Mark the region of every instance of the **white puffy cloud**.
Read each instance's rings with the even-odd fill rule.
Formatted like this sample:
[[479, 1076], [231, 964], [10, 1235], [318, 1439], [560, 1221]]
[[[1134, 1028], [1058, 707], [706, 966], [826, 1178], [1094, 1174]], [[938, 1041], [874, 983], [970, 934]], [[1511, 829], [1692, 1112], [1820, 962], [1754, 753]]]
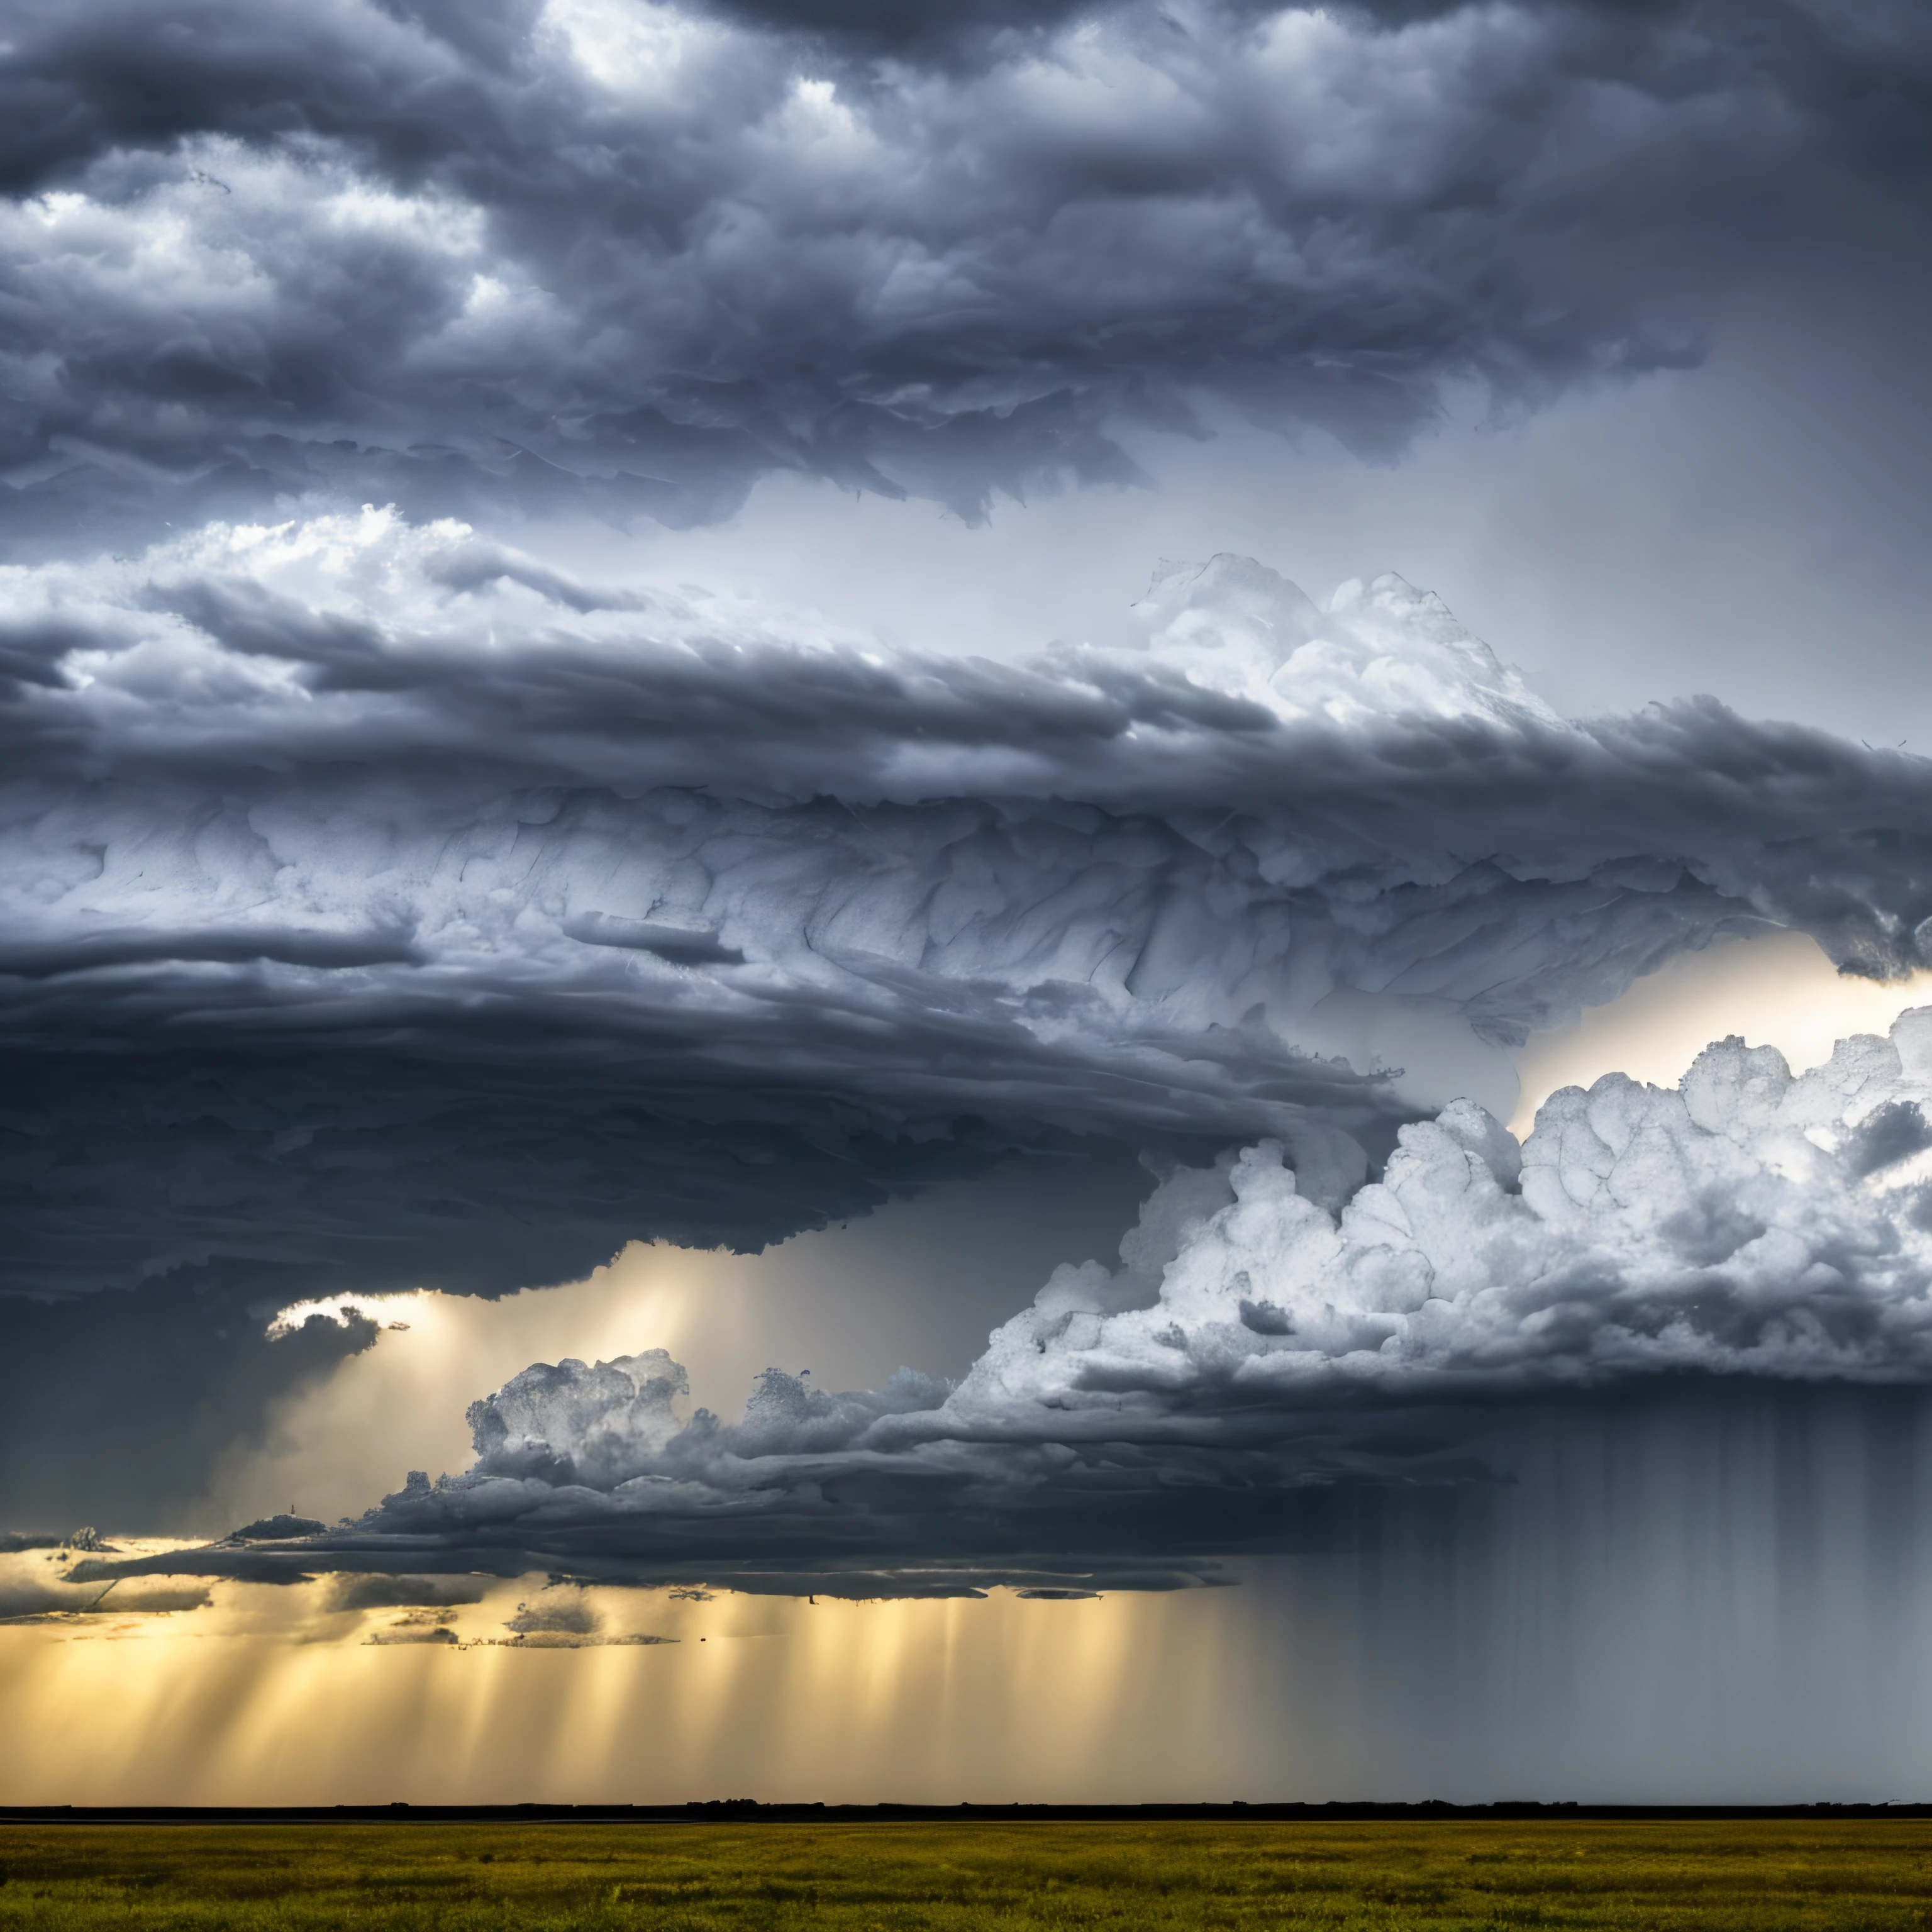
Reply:
[[472, 1405], [468, 1417], [480, 1461], [492, 1470], [530, 1472], [599, 1487], [611, 1486], [650, 1460], [678, 1430], [676, 1399], [689, 1393], [686, 1371], [660, 1348], [586, 1367], [579, 1360], [532, 1366], [494, 1395]]
[[1828, 1063], [1795, 1078], [1777, 1051], [1729, 1040], [1706, 1049], [1673, 1092], [1614, 1076], [1552, 1096], [1521, 1150], [1490, 1115], [1460, 1100], [1432, 1120], [1405, 1126], [1382, 1180], [1358, 1191], [1337, 1216], [1304, 1196], [1274, 1144], [1246, 1150], [1226, 1170], [1232, 1202], [1190, 1228], [1150, 1305], [1119, 1307], [1122, 1283], [1094, 1270], [1066, 1272], [995, 1340], [956, 1398], [965, 1407], [1018, 1398], [1084, 1416], [1126, 1395], [1181, 1394], [1289, 1401], [1364, 1392], [1403, 1398], [1600, 1385], [1623, 1378], [1684, 1372], [1918, 1382], [1932, 1370], [1932, 1008], [1903, 1016], [1890, 1041], [1868, 1035], [1841, 1042]]

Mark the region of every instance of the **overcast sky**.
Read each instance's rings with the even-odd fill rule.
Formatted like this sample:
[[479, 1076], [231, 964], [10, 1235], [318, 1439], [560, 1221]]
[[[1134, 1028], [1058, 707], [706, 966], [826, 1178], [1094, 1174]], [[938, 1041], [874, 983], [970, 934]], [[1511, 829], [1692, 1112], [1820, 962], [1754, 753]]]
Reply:
[[[218, 1550], [82, 1554], [91, 1576], [380, 1575], [580, 1570], [614, 1588], [711, 1582], [826, 1592], [1198, 1585], [1224, 1560], [1396, 1546], [1393, 1494], [1466, 1499], [1550, 1450], [1539, 1404], [1664, 1430], [1632, 1390], [1803, 1387], [1904, 1402], [1932, 1370], [1932, 1043], [1910, 1019], [1804, 1073], [1756, 1048], [1744, 974], [1683, 1088], [1561, 1095], [1516, 1139], [1522, 1050], [1715, 942], [1796, 946], [1902, 1004], [1932, 955], [1932, 739], [1921, 562], [1932, 486], [1932, 24], [1910, 0], [1114, 4], [310, 0], [0, 0], [0, 1528], [200, 1533], [231, 1501], [286, 1520]], [[649, 1241], [767, 1257], [657, 1304], [666, 1333], [614, 1334], [610, 1274], [542, 1322], [452, 1320], [443, 1370], [410, 1396], [381, 1296], [530, 1298]], [[352, 1520], [327, 1529], [260, 1498], [301, 1471]], [[329, 1474], [321, 1421], [377, 1387], [356, 1445]], [[404, 1479], [416, 1442], [453, 1444], [452, 1466]]]
[[1909, 584], [1927, 485], [1926, 29], [1911, 4], [1420, 6], [1280, 14], [1252, 7], [986, 8], [699, 10], [602, 4], [386, 8], [10, 8], [8, 93], [7, 546], [15, 556], [144, 536], [200, 515], [372, 498], [501, 524], [543, 518], [552, 542], [742, 586], [754, 576], [920, 640], [994, 649], [1107, 622], [1162, 554], [1254, 554], [1322, 596], [1344, 576], [1392, 568], [1433, 589], [1568, 710], [1619, 707], [1712, 687], [1750, 711], [1806, 717], [1866, 735], [1892, 721], [1923, 631]]

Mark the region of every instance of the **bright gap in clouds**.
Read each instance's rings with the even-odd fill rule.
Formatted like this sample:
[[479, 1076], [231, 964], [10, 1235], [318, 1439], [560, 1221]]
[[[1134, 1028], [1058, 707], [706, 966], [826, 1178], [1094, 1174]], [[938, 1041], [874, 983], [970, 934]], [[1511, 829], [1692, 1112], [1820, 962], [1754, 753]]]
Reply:
[[[811, 1370], [812, 1382], [829, 1389], [879, 1386], [902, 1364], [952, 1377], [962, 1375], [984, 1348], [988, 1332], [1023, 1306], [1060, 1261], [1112, 1256], [1153, 1180], [1124, 1148], [1102, 1157], [1010, 1166], [749, 1256], [636, 1242], [584, 1281], [491, 1299], [433, 1293], [337, 1298], [392, 1333], [284, 1402], [266, 1450], [240, 1444], [222, 1461], [195, 1519], [210, 1534], [290, 1508], [328, 1521], [364, 1510], [414, 1468], [457, 1472], [474, 1457], [465, 1408], [535, 1361], [602, 1360], [663, 1347], [691, 1372], [692, 1404], [736, 1418], [765, 1367]], [[277, 1328], [335, 1312], [337, 1303], [306, 1303], [280, 1312]]]
[[1534, 1034], [1515, 1057], [1521, 1092], [1510, 1127], [1520, 1138], [1531, 1130], [1538, 1110], [1554, 1091], [1570, 1085], [1588, 1087], [1606, 1074], [1618, 1071], [1650, 1084], [1673, 1088], [1704, 1046], [1735, 1034], [1749, 1046], [1775, 1046], [1797, 1073], [1827, 1061], [1837, 1042], [1858, 1034], [1885, 1034], [1899, 1012], [1932, 1001], [1932, 979], [1922, 974], [1902, 982], [1878, 982], [1838, 973], [1810, 937], [1786, 932], [1715, 942], [1704, 950], [1680, 956], [1611, 1002], [1586, 1011], [1572, 1026]]

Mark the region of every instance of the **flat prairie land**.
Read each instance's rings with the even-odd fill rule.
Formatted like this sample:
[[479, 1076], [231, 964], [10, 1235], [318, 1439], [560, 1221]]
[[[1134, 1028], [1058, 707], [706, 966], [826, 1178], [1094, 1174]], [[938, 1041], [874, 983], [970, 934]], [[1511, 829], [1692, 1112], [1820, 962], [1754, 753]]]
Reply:
[[0, 1932], [249, 1932], [374, 1928], [416, 1932], [634, 1928], [673, 1932], [805, 1927], [815, 1932], [1034, 1932], [1034, 1928], [1300, 1929], [1316, 1932], [1462, 1932], [1514, 1928], [1757, 1932], [1784, 1928], [1870, 1932], [1932, 1927], [1932, 1821], [1556, 1822], [830, 1824], [0, 1826]]

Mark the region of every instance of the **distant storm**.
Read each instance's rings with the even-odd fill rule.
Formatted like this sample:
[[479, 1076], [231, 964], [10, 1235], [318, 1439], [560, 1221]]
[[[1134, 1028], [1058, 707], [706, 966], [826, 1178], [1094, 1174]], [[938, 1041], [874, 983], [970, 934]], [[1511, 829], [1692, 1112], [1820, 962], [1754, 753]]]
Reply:
[[[364, 1686], [335, 1778], [377, 1763], [375, 1672], [494, 1644], [659, 1685], [741, 1614], [804, 1655], [808, 1611], [958, 1646], [1000, 1721], [949, 1718], [976, 1778], [1044, 1762], [1008, 1676], [1049, 1615], [1148, 1647], [1112, 1745], [1084, 1690], [1052, 1793], [1166, 1796], [1162, 1666], [1212, 1639], [1250, 1661], [1202, 1690], [1244, 1773], [1307, 1796], [1322, 1759], [1390, 1793], [1826, 1796], [1916, 1774], [1926, 1395], [1932, 1352], [1932, 802], [1919, 564], [1932, 451], [1932, 28], [1904, 0], [1349, 4], [576, 0], [0, 2], [0, 1695], [37, 1742], [7, 1802], [86, 1788], [34, 1664], [122, 1620], [130, 1662], [62, 1674], [76, 1712], [199, 1632], [209, 1710], [250, 1631]], [[1531, 1082], [1582, 1015], [1624, 1012], [1703, 961], [1712, 1023], [1657, 1085], [1573, 1054], [1582, 1085]], [[1870, 996], [1812, 1003], [1810, 1059], [1778, 1050], [1737, 962], [1776, 954]], [[888, 1712], [827, 1776], [941, 1776]], [[677, 1718], [694, 1763], [740, 1767], [766, 1720], [708, 1718]], [[185, 1774], [152, 1734], [123, 1743], [131, 1796]], [[773, 1670], [814, 1711], [846, 1708], [825, 1658]], [[1757, 1720], [1804, 1790], [1768, 1783], [1744, 1740]], [[257, 1774], [210, 1746], [209, 1795]], [[415, 1790], [470, 1790], [430, 1752]]]

